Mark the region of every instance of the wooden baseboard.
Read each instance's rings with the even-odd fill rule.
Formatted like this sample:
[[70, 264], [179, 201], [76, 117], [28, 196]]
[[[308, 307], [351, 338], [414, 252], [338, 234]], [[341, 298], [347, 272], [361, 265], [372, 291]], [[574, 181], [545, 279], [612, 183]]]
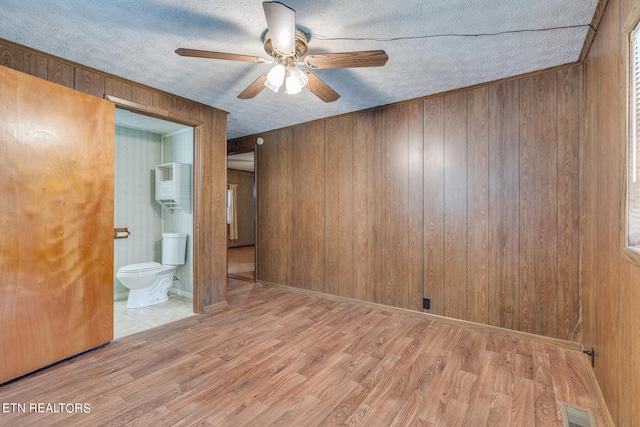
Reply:
[[236, 274], [232, 273], [228, 273], [227, 277], [230, 278], [246, 282], [253, 283], [254, 281], [253, 277], [252, 277], [248, 275]]
[[587, 358], [582, 358], [583, 362], [585, 366], [585, 370], [588, 374], [591, 387], [595, 390], [597, 399], [600, 407], [602, 411], [608, 426], [615, 426], [613, 419], [610, 414], [605, 400], [603, 395], [591, 364]]
[[558, 346], [569, 350], [582, 351], [582, 347], [580, 343], [519, 331], [463, 320], [422, 312], [365, 301], [298, 288], [260, 280], [256, 280], [257, 283], [270, 287], [284, 289], [307, 295], [317, 296], [323, 298], [351, 303], [397, 313], [413, 316], [421, 316], [434, 320], [455, 325], [507, 336], [531, 340], [536, 342]]
[[225, 307], [229, 306], [227, 301], [223, 301], [221, 302], [204, 307], [202, 311], [201, 310], [201, 314], [206, 314], [224, 307]]

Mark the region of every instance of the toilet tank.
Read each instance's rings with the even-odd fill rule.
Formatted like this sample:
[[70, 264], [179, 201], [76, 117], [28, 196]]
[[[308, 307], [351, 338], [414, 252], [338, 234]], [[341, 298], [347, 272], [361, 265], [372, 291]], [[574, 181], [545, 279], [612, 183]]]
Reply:
[[185, 263], [186, 247], [186, 243], [188, 234], [184, 233], [162, 233], [162, 264], [167, 265], [182, 265]]

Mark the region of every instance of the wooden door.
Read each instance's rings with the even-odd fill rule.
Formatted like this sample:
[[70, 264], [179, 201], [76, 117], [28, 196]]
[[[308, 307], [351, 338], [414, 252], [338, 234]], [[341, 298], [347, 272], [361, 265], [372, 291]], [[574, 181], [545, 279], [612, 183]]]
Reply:
[[113, 338], [113, 209], [114, 105], [107, 101], [0, 66], [0, 225], [0, 384], [107, 342]]

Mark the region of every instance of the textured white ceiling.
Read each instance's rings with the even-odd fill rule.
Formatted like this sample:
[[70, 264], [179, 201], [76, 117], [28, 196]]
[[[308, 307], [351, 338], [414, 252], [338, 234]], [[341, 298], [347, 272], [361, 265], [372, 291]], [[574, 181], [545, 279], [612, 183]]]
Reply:
[[598, 0], [411, 0], [391, 2], [387, 0], [284, 0], [284, 4], [296, 10], [297, 25], [311, 35], [308, 53], [318, 53], [384, 49], [390, 60], [382, 68], [335, 69], [313, 71], [342, 96], [337, 102], [326, 104], [307, 91], [290, 96], [265, 90], [254, 99], [242, 101], [236, 97], [261, 74], [269, 69], [270, 65], [181, 57], [173, 52], [179, 47], [264, 56], [262, 39], [266, 26], [261, 0], [0, 0], [0, 38], [8, 40], [227, 111], [229, 139], [321, 118], [419, 97], [577, 61]]

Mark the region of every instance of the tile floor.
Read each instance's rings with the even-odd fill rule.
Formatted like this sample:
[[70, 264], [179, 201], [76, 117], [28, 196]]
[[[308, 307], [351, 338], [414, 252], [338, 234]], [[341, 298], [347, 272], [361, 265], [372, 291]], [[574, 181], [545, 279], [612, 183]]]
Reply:
[[172, 322], [193, 315], [193, 303], [192, 299], [174, 294], [170, 294], [167, 302], [142, 308], [132, 309], [126, 308], [126, 299], [118, 300], [114, 301], [114, 339], [116, 339], [158, 326]]

